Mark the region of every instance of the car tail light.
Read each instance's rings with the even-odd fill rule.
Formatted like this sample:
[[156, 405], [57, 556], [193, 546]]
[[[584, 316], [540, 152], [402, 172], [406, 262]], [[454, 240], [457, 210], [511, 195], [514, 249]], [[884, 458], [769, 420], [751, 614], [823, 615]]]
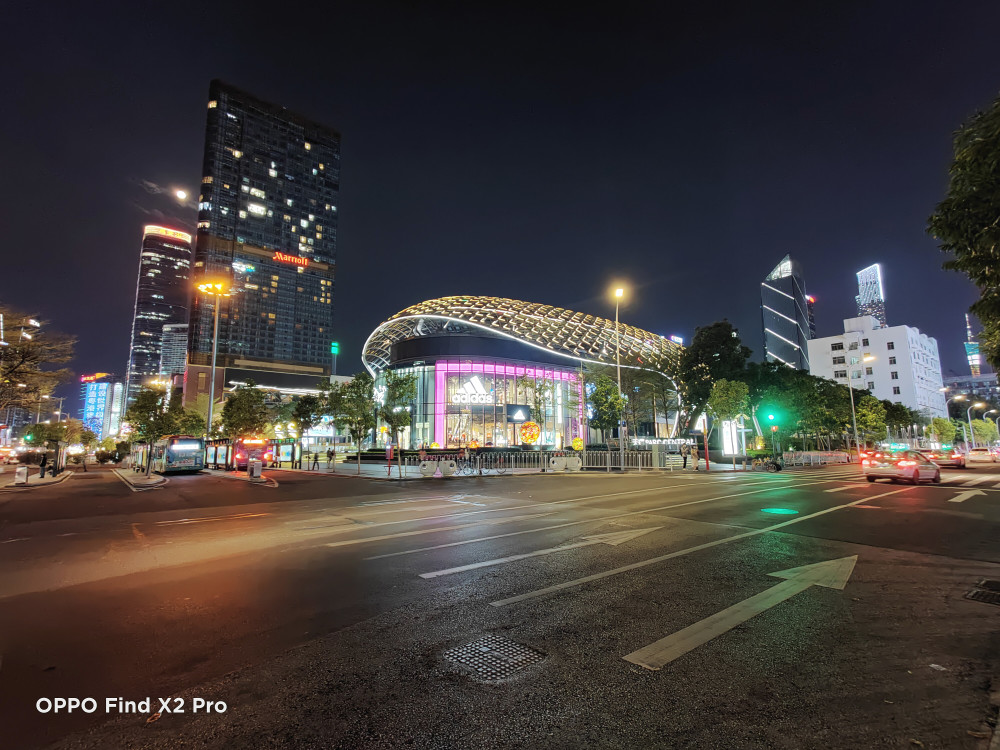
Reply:
[[881, 453], [877, 453], [873, 455], [876, 457], [874, 458], [881, 458], [882, 456], [882, 454]]
[[866, 458], [862, 460], [862, 465], [866, 466], [871, 464], [869, 463], [871, 463], [869, 459]]
[[900, 460], [898, 463], [899, 466], [915, 466], [918, 464], [914, 461], [910, 460]]
[[951, 458], [958, 459], [961, 457], [960, 454], [953, 454]]

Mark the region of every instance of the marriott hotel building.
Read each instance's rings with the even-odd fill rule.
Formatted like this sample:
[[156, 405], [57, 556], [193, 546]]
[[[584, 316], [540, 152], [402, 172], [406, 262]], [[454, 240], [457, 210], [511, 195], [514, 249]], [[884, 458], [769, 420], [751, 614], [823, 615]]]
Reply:
[[540, 445], [568, 447], [577, 436], [587, 441], [587, 412], [583, 370], [585, 365], [615, 366], [616, 344], [620, 341], [622, 367], [654, 371], [653, 378], [680, 355], [681, 346], [661, 336], [621, 323], [616, 331], [614, 321], [547, 305], [493, 297], [459, 296], [428, 300], [405, 309], [385, 321], [369, 336], [362, 354], [365, 366], [376, 378], [376, 399], [382, 386], [381, 374], [387, 369], [417, 375], [417, 397], [411, 405], [411, 425], [402, 435], [403, 448], [433, 447], [452, 448], [472, 445], [501, 447], [520, 444], [519, 425], [532, 420], [541, 426]]
[[287, 391], [315, 389], [318, 382], [331, 374], [330, 342], [333, 338], [333, 309], [340, 180], [340, 133], [217, 80], [210, 85], [193, 275], [194, 287], [204, 278], [222, 277], [230, 281], [233, 294], [220, 300], [193, 292], [184, 394], [186, 404], [194, 404], [199, 394], [208, 394], [212, 352], [215, 305], [219, 303], [218, 367], [213, 390], [216, 397], [236, 383], [252, 379], [259, 385]]

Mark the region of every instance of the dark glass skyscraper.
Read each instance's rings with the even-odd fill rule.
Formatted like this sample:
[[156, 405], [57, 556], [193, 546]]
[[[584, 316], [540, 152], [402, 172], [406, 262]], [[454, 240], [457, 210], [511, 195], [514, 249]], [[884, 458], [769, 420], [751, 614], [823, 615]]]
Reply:
[[132, 401], [145, 380], [155, 377], [159, 374], [163, 328], [165, 324], [187, 322], [190, 290], [191, 234], [164, 227], [148, 225], [144, 227], [140, 259], [130, 353], [126, 382], [128, 404]]
[[800, 264], [786, 255], [761, 284], [761, 299], [762, 321], [765, 356], [768, 361], [776, 361], [797, 369], [809, 370], [807, 341], [815, 337], [814, 324], [811, 320], [811, 305], [805, 288]]
[[[221, 300], [215, 394], [228, 382], [250, 379], [314, 386], [317, 380], [330, 374], [330, 344], [333, 332], [333, 305], [340, 180], [340, 133], [216, 80], [211, 82], [195, 258], [195, 284], [201, 276], [229, 278], [234, 294]], [[191, 311], [185, 398], [189, 404], [208, 389], [207, 378], [211, 362], [215, 298], [194, 294]]]

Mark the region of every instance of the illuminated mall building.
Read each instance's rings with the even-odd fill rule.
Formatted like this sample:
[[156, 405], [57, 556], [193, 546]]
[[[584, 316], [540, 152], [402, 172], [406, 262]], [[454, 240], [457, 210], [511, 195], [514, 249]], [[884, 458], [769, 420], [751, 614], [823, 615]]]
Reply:
[[[217, 397], [237, 383], [253, 379], [256, 384], [284, 390], [314, 388], [332, 373], [330, 347], [333, 338], [333, 301], [339, 204], [341, 137], [336, 131], [221, 82], [210, 83], [193, 280], [222, 277], [232, 284], [232, 294], [221, 299], [219, 312], [218, 365], [214, 390]], [[185, 403], [191, 404], [209, 389], [216, 298], [193, 293], [185, 384]]]
[[677, 359], [683, 347], [666, 338], [634, 327], [601, 318], [548, 305], [494, 297], [456, 296], [425, 301], [407, 308], [385, 321], [368, 337], [362, 356], [365, 366], [376, 378], [376, 399], [383, 388], [381, 375], [386, 369], [417, 375], [417, 398], [410, 406], [412, 423], [400, 439], [404, 448], [521, 445], [521, 425], [532, 420], [541, 427], [537, 444], [567, 448], [577, 436], [588, 442], [586, 395], [582, 375], [585, 365], [615, 366], [619, 333], [622, 368], [650, 369], [654, 377], [665, 377], [657, 372]]
[[126, 380], [127, 386], [126, 398], [130, 404], [144, 383], [157, 378], [160, 370], [163, 329], [166, 324], [187, 323], [190, 291], [191, 235], [171, 228], [153, 225], [144, 226], [140, 256], [130, 351]]

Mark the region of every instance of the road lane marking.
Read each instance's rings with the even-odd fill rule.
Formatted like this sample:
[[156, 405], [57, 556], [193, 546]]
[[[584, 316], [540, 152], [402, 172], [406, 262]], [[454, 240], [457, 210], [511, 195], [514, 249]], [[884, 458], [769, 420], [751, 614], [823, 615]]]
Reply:
[[949, 502], [958, 503], [964, 502], [965, 500], [975, 496], [986, 496], [985, 492], [981, 490], [971, 490], [963, 492], [949, 499]]
[[653, 671], [658, 670], [672, 661], [769, 609], [806, 590], [814, 585], [843, 590], [855, 566], [858, 555], [854, 555], [767, 574], [771, 576], [787, 579], [780, 583], [666, 637], [624, 656], [625, 660]]
[[846, 485], [848, 486], [837, 487], [824, 490], [824, 492], [829, 493], [834, 493], [852, 489], [860, 485]]
[[447, 569], [420, 574], [421, 578], [428, 579], [511, 562], [599, 544], [604, 544], [616, 546], [653, 531], [657, 530], [663, 527], [651, 527], [642, 529], [614, 532], [584, 537], [583, 541], [567, 545], [499, 558]]
[[774, 525], [688, 548], [639, 562], [551, 586], [491, 603], [492, 606], [500, 607], [543, 596], [587, 583], [634, 570], [699, 551], [742, 539], [767, 533], [842, 509], [866, 503], [879, 498], [908, 491], [905, 489], [899, 489], [873, 496], [869, 496], [853, 502], [833, 507]]
[[[590, 523], [600, 523], [621, 518], [658, 512], [691, 505], [771, 491], [773, 487], [765, 488], [685, 502], [597, 518], [568, 522], [540, 528], [507, 533], [419, 548], [372, 556], [364, 559], [373, 560], [422, 552], [475, 543], [524, 534], [534, 533], [575, 526]], [[792, 485], [785, 485], [785, 488], [797, 488], [814, 484], [824, 483], [829, 480], [817, 480], [808, 482], [802, 482]], [[548, 505], [543, 503], [539, 505]]]
[[[422, 535], [486, 525], [497, 525], [542, 517], [550, 514], [544, 513], [517, 516], [506, 518], [485, 520], [449, 526], [409, 531], [358, 539], [327, 543], [322, 546], [328, 547], [340, 547], [394, 539], [411, 536]], [[360, 529], [365, 527], [357, 527]]]
[[978, 476], [963, 482], [962, 486], [974, 486], [987, 480], [991, 478], [987, 476]]
[[233, 520], [239, 520], [272, 515], [269, 513], [243, 513], [239, 514], [220, 516], [193, 518], [188, 518], [166, 521], [159, 521], [154, 524], [158, 526], [175, 525], [181, 525], [216, 521]]

